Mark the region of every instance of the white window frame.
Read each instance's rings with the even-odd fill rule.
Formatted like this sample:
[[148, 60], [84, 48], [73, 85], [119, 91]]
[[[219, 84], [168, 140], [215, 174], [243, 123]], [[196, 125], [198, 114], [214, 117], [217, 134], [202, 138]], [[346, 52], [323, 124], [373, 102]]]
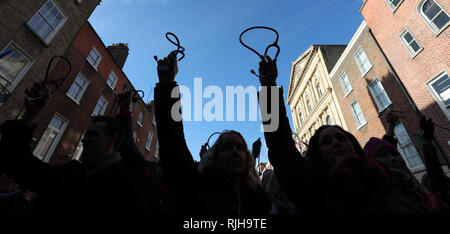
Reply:
[[441, 11], [438, 13], [436, 15], [433, 19], [430, 20], [425, 14], [423, 11], [422, 11], [424, 3], [428, 0], [421, 0], [418, 5], [417, 12], [418, 10], [418, 13], [425, 22], [435, 34], [435, 36], [437, 36], [447, 28], [450, 24], [450, 20], [440, 29], [439, 29], [434, 25], [433, 20], [442, 12], [443, 12], [449, 16], [447, 12], [435, 1], [436, 5], [440, 7]]
[[[28, 28], [46, 45], [48, 45], [53, 39], [66, 22], [68, 20], [68, 16], [64, 11], [63, 9], [56, 0], [47, 0], [42, 6], [33, 16], [27, 23]], [[63, 18], [59, 24], [55, 27], [54, 28], [45, 16], [41, 14], [41, 11], [48, 2], [51, 2], [53, 5], [63, 17]], [[38, 13], [44, 21], [49, 25], [52, 30], [47, 36], [46, 38], [42, 38], [35, 30], [32, 26], [31, 23], [34, 18], [37, 17]]]
[[145, 148], [146, 150], [150, 151], [151, 143], [153, 136], [153, 134], [151, 130], [150, 130], [148, 134], [148, 136], [146, 142]]
[[158, 158], [159, 150], [159, 141], [157, 141], [155, 146], [154, 157], [154, 158], [158, 159], [159, 157]]
[[152, 123], [155, 127], [157, 125], [155, 113], [153, 116]]
[[[94, 107], [93, 111], [91, 115], [93, 116], [103, 116], [105, 111], [106, 111], [107, 107], [109, 103], [107, 99], [102, 95], [101, 95], [98, 100], [95, 106]], [[97, 115], [94, 114], [94, 112], [96, 108], [99, 103], [100, 99], [103, 99], [105, 103], [104, 106]]]
[[[391, 99], [389, 97], [380, 80], [379, 80], [377, 76], [375, 79], [373, 79], [371, 83], [369, 83], [368, 87], [370, 92], [372, 96], [375, 101], [378, 111], [379, 114], [393, 103]], [[379, 98], [378, 97], [383, 94], [384, 93], [389, 101], [389, 103], [384, 106], [382, 106]], [[373, 84], [374, 86], [376, 81], [377, 82], [377, 81], [380, 83], [383, 90], [380, 93], [376, 94], [374, 89], [373, 88]]]
[[28, 61], [28, 63], [26, 64], [12, 81], [6, 78], [0, 78], [6, 80], [9, 84], [5, 86], [8, 91], [12, 92], [18, 84], [24, 77], [33, 65], [35, 61], [26, 51], [19, 46], [13, 41], [10, 41], [0, 52], [0, 54], [4, 52], [4, 51], [7, 47], [11, 47], [16, 50], [19, 54], [23, 55]]
[[[109, 87], [113, 90], [114, 90], [119, 78], [118, 77], [114, 72], [115, 71], [111, 71], [110, 75], [108, 77], [107, 83]], [[115, 77], [115, 80], [111, 85], [109, 81], [111, 80], [111, 77]]]
[[392, 2], [394, 0], [386, 0], [386, 2], [392, 11], [395, 12], [401, 4], [402, 4], [403, 0], [400, 0], [400, 1], [396, 7]]
[[138, 135], [137, 131], [133, 131], [133, 135], [132, 133], [133, 139], [135, 143], [138, 142]]
[[[406, 27], [399, 36], [400, 39], [407, 50], [411, 56], [411, 59], [417, 56], [423, 49], [423, 48], [418, 42], [412, 34]], [[404, 37], [406, 33], [409, 33], [413, 39], [412, 41], [408, 43]], [[414, 41], [415, 41], [420, 48], [417, 52], [415, 51], [414, 50], [411, 45]]]
[[73, 154], [72, 160], [75, 160], [80, 161], [81, 156], [83, 151], [83, 145], [82, 140], [84, 137], [84, 133], [80, 136], [79, 142]]
[[[413, 173], [420, 170], [424, 169], [424, 165], [422, 159], [421, 159], [417, 150], [404, 126], [401, 121], [397, 123], [394, 129], [395, 138], [398, 140], [397, 147], [398, 151], [404, 160], [407, 166]], [[409, 161], [406, 156], [403, 149], [409, 144], [412, 145], [413, 149], [414, 149], [415, 155], [421, 162], [421, 164], [415, 167], [411, 166]], [[399, 138], [398, 137], [399, 132], [397, 131], [401, 128], [403, 130], [406, 135], [408, 142], [400, 142]]]
[[[53, 116], [48, 125], [46, 129], [33, 152], [33, 154], [44, 162], [48, 162], [53, 154], [57, 146], [69, 123], [69, 120], [62, 115], [56, 112]], [[52, 131], [58, 132], [57, 133], [57, 135], [54, 140], [51, 144], [46, 154], [41, 156], [38, 155], [42, 154], [43, 149], [39, 149], [39, 147], [45, 142], [41, 142], [43, 137], [45, 133], [49, 128], [51, 132]], [[61, 129], [57, 129], [50, 125], [51, 124], [51, 120], [56, 117], [63, 121], [63, 123], [61, 127]], [[37, 151], [40, 150], [40, 152]]]
[[450, 122], [450, 110], [447, 110], [447, 107], [446, 107], [444, 102], [441, 97], [432, 86], [433, 82], [434, 83], [441, 78], [446, 75], [449, 76], [449, 75], [445, 70], [440, 72], [439, 73], [425, 83], [428, 89], [448, 119]]
[[[86, 59], [95, 69], [96, 70], [97, 70], [100, 63], [102, 59], [102, 56], [96, 48], [94, 45], [93, 47], [86, 58]], [[97, 59], [94, 63], [94, 65], [89, 58], [91, 54], [94, 51], [98, 56], [98, 61]]]
[[[66, 97], [67, 96], [72, 100], [79, 105], [81, 100], [84, 95], [85, 91], [86, 91], [89, 84], [90, 84], [90, 80], [86, 78], [86, 77], [81, 71], [75, 78], [72, 83], [72, 84], [69, 88], [66, 93]], [[72, 97], [69, 93], [69, 92], [76, 81], [77, 77], [79, 77], [85, 81], [86, 81], [85, 85], [82, 87], [78, 93], [78, 97]]]
[[[360, 106], [358, 101], [356, 99], [350, 104], [350, 108], [354, 119], [357, 126], [357, 130], [358, 130], [367, 124], [367, 122]], [[364, 121], [365, 122], [360, 122], [359, 116], [358, 116], [353, 107], [354, 103], [356, 103], [361, 111], [361, 115]]]
[[144, 115], [143, 112], [140, 112], [137, 119], [137, 124], [141, 127], [142, 127], [142, 123]]
[[[353, 88], [348, 77], [348, 76], [345, 71], [343, 71], [340, 76], [339, 79], [339, 81], [343, 90], [344, 94], [344, 97], [347, 97], [349, 93], [351, 93], [353, 89]], [[344, 75], [346, 78], [347, 83], [344, 82], [343, 79]], [[347, 85], [346, 84], [348, 84], [348, 86], [351, 88], [348, 90], [346, 90]]]
[[[356, 63], [361, 73], [362, 77], [363, 77], [370, 71], [373, 66], [373, 65], [370, 61], [367, 55], [367, 53], [365, 53], [365, 51], [361, 45], [356, 52], [355, 52], [353, 56]], [[368, 66], [367, 70], [364, 71], [363, 69], [366, 67], [365, 65], [358, 62], [358, 57], [357, 55], [361, 52], [363, 52], [366, 58], [366, 61], [371, 65], [369, 66]]]

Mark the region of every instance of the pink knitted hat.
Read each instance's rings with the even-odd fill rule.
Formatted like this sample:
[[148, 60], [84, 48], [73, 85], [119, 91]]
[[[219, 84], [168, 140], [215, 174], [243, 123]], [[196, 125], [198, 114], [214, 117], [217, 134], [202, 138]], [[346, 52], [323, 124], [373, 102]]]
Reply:
[[394, 146], [390, 143], [384, 140], [378, 138], [372, 137], [371, 137], [364, 147], [364, 152], [368, 158], [374, 158], [376, 157], [376, 153], [382, 148], [386, 147], [391, 148], [397, 150], [395, 146]]

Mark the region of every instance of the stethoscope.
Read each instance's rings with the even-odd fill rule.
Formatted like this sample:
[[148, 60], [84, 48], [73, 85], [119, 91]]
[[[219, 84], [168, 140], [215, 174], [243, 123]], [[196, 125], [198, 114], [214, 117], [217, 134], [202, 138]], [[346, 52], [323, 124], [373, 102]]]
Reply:
[[[45, 86], [42, 88], [38, 90], [38, 95], [37, 97], [33, 97], [32, 98], [30, 90], [26, 90], [25, 94], [25, 98], [30, 102], [32, 102], [41, 99], [49, 94], [54, 94], [59, 88], [71, 73], [72, 69], [72, 66], [70, 62], [66, 57], [62, 56], [54, 56], [50, 61], [47, 67], [46, 73], [45, 77], [43, 81]], [[50, 76], [49, 75], [50, 69], [53, 63], [57, 58], [59, 58], [65, 61], [66, 61], [69, 66], [69, 70], [67, 74], [63, 77], [52, 80], [50, 80]]]
[[[177, 36], [173, 33], [171, 32], [167, 32], [166, 35], [165, 35], [169, 42], [170, 42], [176, 46], [177, 46], [177, 49], [172, 51], [171, 54], [175, 53], [175, 55], [181, 54], [182, 56], [177, 60], [180, 61], [185, 57], [185, 52], [184, 54], [185, 49], [182, 45], [181, 47], [180, 41]], [[166, 71], [169, 68], [165, 65], [162, 65], [158, 63], [158, 70]], [[155, 54], [154, 58], [156, 62], [158, 62], [158, 58]], [[176, 42], [175, 42], [168, 36], [171, 36], [175, 38]]]
[[[274, 29], [269, 27], [263, 26], [253, 26], [255, 27], [251, 27], [243, 31], [240, 35], [239, 40], [242, 45], [256, 54], [262, 61], [266, 61], [267, 54], [270, 48], [275, 47], [277, 50], [276, 54], [273, 60], [275, 62], [280, 52], [280, 48], [278, 44], [279, 36], [279, 32]], [[271, 44], [266, 47], [264, 54], [264, 56], [263, 56], [254, 49], [249, 46], [242, 41], [242, 36], [249, 31], [256, 29], [265, 29], [270, 30], [276, 33], [276, 40]], [[259, 77], [254, 70], [249, 71], [256, 76]]]

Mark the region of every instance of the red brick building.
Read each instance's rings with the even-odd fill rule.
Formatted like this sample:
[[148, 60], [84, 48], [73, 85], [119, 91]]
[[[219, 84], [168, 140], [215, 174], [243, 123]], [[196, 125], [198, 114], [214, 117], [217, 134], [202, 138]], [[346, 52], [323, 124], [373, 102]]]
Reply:
[[420, 179], [425, 170], [421, 148], [421, 141], [419, 135], [419, 115], [415, 110], [411, 100], [409, 100], [393, 70], [377, 44], [368, 27], [365, 21], [363, 21], [330, 74], [331, 81], [343, 114], [349, 132], [357, 138], [359, 142], [364, 144], [372, 137], [382, 138], [386, 131], [388, 125], [385, 118], [380, 118], [379, 115], [389, 110], [397, 110], [402, 117], [395, 128], [395, 134], [399, 142], [398, 149], [411, 171]]
[[[128, 55], [128, 45], [121, 43], [106, 47], [89, 22], [86, 22], [64, 55], [72, 62], [72, 72], [64, 83], [52, 97], [47, 107], [43, 110], [39, 120], [40, 125], [36, 130], [34, 135], [38, 142], [34, 150], [35, 155], [45, 161], [54, 164], [60, 164], [72, 159], [78, 159], [82, 150], [81, 138], [88, 126], [92, 115], [100, 115], [113, 116], [118, 110], [115, 100], [116, 95], [125, 90], [134, 89], [130, 81], [121, 69]], [[135, 104], [131, 106], [134, 135], [137, 145], [147, 160], [155, 160], [157, 141], [156, 127], [154, 121], [154, 111], [151, 103], [147, 104], [140, 98]], [[63, 63], [55, 68], [55, 75], [67, 73], [67, 67]], [[123, 51], [117, 54], [117, 50]]]
[[450, 133], [449, 129], [450, 113], [450, 35], [449, 24], [450, 2], [446, 0], [419, 0], [397, 1], [387, 0], [383, 1], [375, 0], [365, 0], [361, 12], [368, 25], [387, 58], [421, 114], [432, 118], [437, 125], [435, 129], [435, 137], [440, 148], [448, 157], [450, 154]]
[[[31, 1], [0, 1], [0, 14], [1, 16], [0, 25], [0, 99], [3, 99], [0, 104], [0, 123], [8, 119], [15, 118], [23, 108], [24, 93], [25, 89], [31, 87], [33, 83], [43, 79], [48, 64], [51, 58], [56, 55], [62, 55], [67, 50], [77, 34], [86, 21], [100, 2], [100, 0], [80, 1], [70, 0], [35, 0]], [[1, 86], [5, 86], [5, 91]]]

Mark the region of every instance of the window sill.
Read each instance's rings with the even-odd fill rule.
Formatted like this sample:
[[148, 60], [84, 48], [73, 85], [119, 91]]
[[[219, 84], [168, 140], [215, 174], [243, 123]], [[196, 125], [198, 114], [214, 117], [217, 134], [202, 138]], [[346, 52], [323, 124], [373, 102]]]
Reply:
[[143, 127], [141, 123], [138, 122], [137, 124], [139, 127]]
[[434, 37], [438, 37], [443, 31], [445, 31], [448, 26], [450, 26], [450, 21], [448, 22], [447, 23], [442, 29], [440, 29], [437, 33], [436, 31]]
[[378, 114], [380, 114], [385, 110], [392, 105], [393, 105], [393, 103], [391, 100], [390, 104], [386, 105], [385, 107], [378, 111]]
[[362, 128], [367, 125], [367, 122], [366, 122], [360, 126], [356, 128], [356, 130], [360, 130]]
[[414, 54], [411, 54], [411, 59], [414, 59], [423, 49], [423, 47], [421, 47], [421, 49]]
[[411, 172], [414, 173], [420, 172], [425, 170], [425, 166], [423, 165], [413, 168], [410, 169]]
[[353, 91], [353, 87], [348, 93], [343, 96], [346, 97]]
[[27, 23], [25, 23], [26, 26], [33, 34], [44, 46], [48, 48], [49, 47], [49, 43], [52, 41], [53, 37], [48, 39], [49, 42], [48, 42], [35, 32], [35, 30]]
[[370, 72], [373, 67], [373, 65], [371, 65], [371, 66], [363, 75], [362, 73], [362, 78], [366, 78], [364, 77]]
[[[97, 71], [98, 71], [98, 63], [97, 66], [93, 65], [86, 57], [86, 61]], [[109, 86], [109, 85], [108, 84], [108, 86]]]
[[68, 97], [74, 102], [78, 105], [80, 105], [80, 102], [75, 99], [66, 93], [67, 98]]

